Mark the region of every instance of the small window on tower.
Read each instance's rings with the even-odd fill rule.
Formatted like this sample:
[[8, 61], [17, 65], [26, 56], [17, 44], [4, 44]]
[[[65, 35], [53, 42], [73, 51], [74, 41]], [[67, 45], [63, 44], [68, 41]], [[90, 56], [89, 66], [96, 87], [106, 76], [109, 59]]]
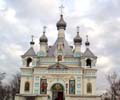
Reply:
[[32, 64], [32, 59], [31, 58], [27, 58], [27, 67], [31, 66]]
[[86, 66], [90, 66], [91, 69], [91, 61], [92, 63], [91, 59], [87, 59], [86, 62]]
[[62, 55], [58, 55], [58, 61], [62, 61]]
[[30, 83], [28, 82], [25, 83], [25, 88], [24, 89], [25, 91], [29, 91], [30, 89]]
[[89, 83], [87, 85], [87, 93], [92, 93], [92, 85], [93, 84]]

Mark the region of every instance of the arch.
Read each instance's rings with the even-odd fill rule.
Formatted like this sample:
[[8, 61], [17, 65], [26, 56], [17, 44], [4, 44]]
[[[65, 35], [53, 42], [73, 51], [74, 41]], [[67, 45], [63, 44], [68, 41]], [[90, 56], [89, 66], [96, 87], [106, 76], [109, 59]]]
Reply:
[[25, 86], [24, 89], [25, 91], [29, 91], [30, 89], [30, 83], [29, 82], [25, 82]]
[[90, 66], [91, 69], [92, 62], [91, 59], [88, 58], [86, 61], [86, 66]]
[[52, 91], [64, 91], [64, 86], [63, 85], [59, 83], [56, 83], [52, 85], [51, 90]]
[[92, 84], [91, 83], [87, 83], [87, 93], [92, 93]]
[[51, 82], [48, 86], [48, 90], [49, 88], [51, 91], [52, 86], [57, 83], [60, 83], [64, 88], [65, 90], [65, 81], [61, 79], [57, 80], [56, 78], [55, 80]]
[[27, 67], [31, 66], [32, 62], [32, 58], [28, 57], [30, 58], [27, 58]]
[[52, 94], [52, 100], [64, 100], [65, 96], [64, 98], [64, 86], [63, 85], [59, 83], [54, 83], [56, 84], [53, 84], [51, 88]]

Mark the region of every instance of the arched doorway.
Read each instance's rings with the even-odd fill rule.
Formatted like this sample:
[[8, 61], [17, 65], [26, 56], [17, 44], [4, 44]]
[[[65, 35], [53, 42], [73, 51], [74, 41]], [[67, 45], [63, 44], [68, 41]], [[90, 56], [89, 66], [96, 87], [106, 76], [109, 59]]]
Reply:
[[63, 85], [59, 84], [61, 83], [57, 83], [55, 84], [51, 87], [52, 95], [52, 100], [65, 100], [64, 97], [64, 89]]

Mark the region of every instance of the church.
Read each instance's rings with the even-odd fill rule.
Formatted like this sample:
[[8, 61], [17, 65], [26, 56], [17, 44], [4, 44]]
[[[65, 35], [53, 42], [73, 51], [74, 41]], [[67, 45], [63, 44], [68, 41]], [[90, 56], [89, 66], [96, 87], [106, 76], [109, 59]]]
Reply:
[[39, 51], [35, 52], [34, 47], [35, 41], [34, 43], [33, 37], [30, 43], [30, 48], [21, 56], [22, 60], [21, 74], [20, 93], [16, 95], [15, 100], [101, 100], [100, 96], [96, 95], [96, 80], [97, 76], [96, 75], [97, 71], [96, 64], [97, 58], [91, 50], [90, 47], [90, 43], [88, 39], [88, 36], [86, 36], [86, 40], [85, 44], [86, 48], [85, 51], [81, 51], [82, 44], [82, 38], [79, 31], [79, 27], [77, 27], [76, 33], [73, 39], [74, 46], [70, 46], [65, 37], [65, 32], [67, 27], [67, 23], [65, 22], [63, 14], [61, 13], [58, 21], [56, 25], [58, 31], [58, 35], [56, 40], [52, 46], [48, 46], [48, 38], [46, 35], [46, 27], [44, 27], [42, 36], [40, 36], [39, 41]]

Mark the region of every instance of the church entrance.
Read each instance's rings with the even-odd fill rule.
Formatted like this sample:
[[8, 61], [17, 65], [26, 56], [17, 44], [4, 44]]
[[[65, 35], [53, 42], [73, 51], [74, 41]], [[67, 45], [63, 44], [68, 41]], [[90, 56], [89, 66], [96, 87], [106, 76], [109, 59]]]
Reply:
[[35, 97], [31, 96], [27, 96], [26, 99], [27, 100], [35, 100]]
[[65, 100], [64, 95], [64, 87], [59, 83], [57, 83], [53, 85], [52, 88], [52, 100]]

